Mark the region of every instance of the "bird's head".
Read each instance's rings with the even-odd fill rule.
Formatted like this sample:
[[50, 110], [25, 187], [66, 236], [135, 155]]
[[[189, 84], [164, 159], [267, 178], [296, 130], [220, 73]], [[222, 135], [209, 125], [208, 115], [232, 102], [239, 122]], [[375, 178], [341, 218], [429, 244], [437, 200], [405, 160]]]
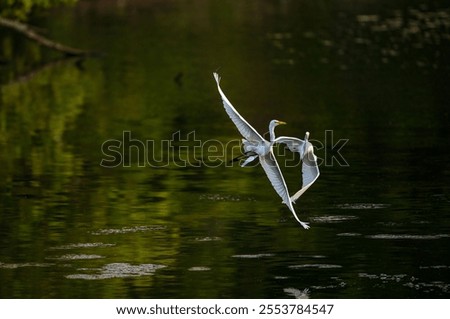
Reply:
[[310, 133], [307, 131], [305, 134], [305, 141], [307, 141], [309, 139]]
[[269, 125], [270, 141], [273, 142], [271, 141], [275, 140], [275, 135], [274, 131], [276, 126], [284, 124], [286, 124], [285, 122], [277, 120], [272, 120]]
[[272, 120], [270, 124], [271, 125], [275, 126], [288, 124], [286, 122], [277, 120]]

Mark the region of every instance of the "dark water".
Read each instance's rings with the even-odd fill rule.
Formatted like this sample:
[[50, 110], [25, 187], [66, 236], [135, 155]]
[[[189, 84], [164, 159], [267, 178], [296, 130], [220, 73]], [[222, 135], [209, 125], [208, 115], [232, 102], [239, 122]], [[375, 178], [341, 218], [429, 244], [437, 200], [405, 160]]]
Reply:
[[[450, 294], [449, 90], [450, 8], [446, 1], [208, 1], [83, 1], [73, 8], [61, 8], [35, 16], [31, 22], [48, 30], [46, 34], [68, 44], [105, 53], [100, 57], [81, 60], [65, 59], [5, 30], [0, 30], [0, 283], [0, 297], [22, 298], [448, 298]], [[273, 117], [289, 123], [277, 129], [278, 134], [302, 137], [308, 129], [322, 161], [320, 178], [295, 205], [301, 219], [310, 222], [311, 230], [304, 231], [276, 195], [260, 167], [240, 168], [219, 163], [232, 155], [231, 149], [214, 151], [214, 147], [240, 138], [223, 109], [211, 73], [219, 68], [224, 91], [239, 110], [261, 133]], [[108, 141], [122, 142], [121, 161], [102, 154], [102, 144]], [[299, 188], [300, 167], [283, 168], [291, 192]], [[110, 168], [100, 166], [101, 159], [109, 161]], [[146, 150], [139, 141], [150, 141]]]

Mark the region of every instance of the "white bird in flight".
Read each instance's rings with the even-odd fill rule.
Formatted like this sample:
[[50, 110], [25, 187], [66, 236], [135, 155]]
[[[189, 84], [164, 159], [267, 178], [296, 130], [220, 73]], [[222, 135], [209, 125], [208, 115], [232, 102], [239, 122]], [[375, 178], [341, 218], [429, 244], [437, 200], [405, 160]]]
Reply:
[[[225, 110], [244, 138], [243, 143], [244, 151], [247, 158], [241, 166], [245, 166], [258, 157], [261, 165], [275, 190], [282, 199], [283, 203], [286, 204], [293, 214], [295, 218], [305, 229], [309, 229], [309, 225], [299, 219], [293, 206], [293, 199], [294, 201], [318, 178], [318, 169], [312, 146], [307, 140], [309, 133], [306, 134], [305, 141], [296, 138], [286, 137], [275, 138], [274, 128], [278, 125], [287, 123], [276, 120], [272, 120], [269, 125], [270, 141], [265, 140], [236, 110], [224, 94], [220, 86], [220, 78], [217, 73], [213, 73], [215, 79], [217, 83], [218, 90], [221, 96]], [[289, 194], [287, 186], [273, 152], [273, 145], [276, 143], [285, 143], [291, 151], [300, 153], [301, 157], [304, 161], [306, 153], [314, 156], [311, 161], [306, 162], [315, 162], [316, 173], [304, 166], [308, 164], [303, 161], [303, 184], [302, 189], [291, 198]]]

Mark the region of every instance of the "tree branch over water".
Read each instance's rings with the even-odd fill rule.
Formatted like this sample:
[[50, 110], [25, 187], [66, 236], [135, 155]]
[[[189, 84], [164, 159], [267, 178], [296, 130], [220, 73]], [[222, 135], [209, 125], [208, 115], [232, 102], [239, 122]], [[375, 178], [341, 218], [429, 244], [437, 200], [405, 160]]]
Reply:
[[36, 41], [38, 44], [63, 53], [69, 56], [79, 56], [90, 55], [94, 53], [92, 52], [83, 50], [71, 47], [49, 39], [45, 37], [34, 31], [32, 27], [27, 24], [20, 22], [16, 20], [12, 20], [7, 18], [0, 17], [0, 25], [14, 30], [24, 35], [30, 39]]

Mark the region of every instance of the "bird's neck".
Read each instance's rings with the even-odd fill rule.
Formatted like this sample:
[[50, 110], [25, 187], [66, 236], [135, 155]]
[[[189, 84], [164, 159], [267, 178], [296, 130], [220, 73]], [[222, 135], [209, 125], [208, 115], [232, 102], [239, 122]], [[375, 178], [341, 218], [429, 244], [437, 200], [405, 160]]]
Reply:
[[275, 133], [274, 131], [275, 127], [273, 126], [269, 128], [270, 138], [270, 142], [273, 142], [275, 139]]

